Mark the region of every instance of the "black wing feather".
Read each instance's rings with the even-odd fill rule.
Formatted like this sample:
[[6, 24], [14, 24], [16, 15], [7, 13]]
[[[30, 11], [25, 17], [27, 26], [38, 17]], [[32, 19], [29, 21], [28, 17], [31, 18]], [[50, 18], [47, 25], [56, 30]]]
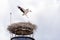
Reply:
[[23, 9], [22, 8], [18, 6], [19, 9], [24, 13], [25, 13]]

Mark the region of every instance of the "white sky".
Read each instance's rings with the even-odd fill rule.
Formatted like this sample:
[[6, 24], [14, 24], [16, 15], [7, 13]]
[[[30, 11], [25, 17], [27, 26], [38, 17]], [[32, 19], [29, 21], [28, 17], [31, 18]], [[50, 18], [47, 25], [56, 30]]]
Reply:
[[[12, 12], [13, 13], [12, 16], [12, 23], [15, 22], [24, 21], [28, 21], [29, 20], [31, 22], [37, 25], [37, 29], [35, 33], [34, 34], [35, 39], [38, 40], [60, 40], [60, 0], [0, 0], [0, 39], [3, 40], [9, 40], [9, 36], [10, 36], [9, 32], [7, 31], [7, 27], [10, 23], [10, 17], [9, 19], [10, 15], [9, 13]], [[19, 11], [17, 7], [18, 5], [21, 6], [26, 9], [27, 8], [31, 9], [32, 11], [32, 13], [28, 14], [29, 18], [30, 19], [28, 19], [24, 16], [23, 18], [21, 14], [23, 13]]]

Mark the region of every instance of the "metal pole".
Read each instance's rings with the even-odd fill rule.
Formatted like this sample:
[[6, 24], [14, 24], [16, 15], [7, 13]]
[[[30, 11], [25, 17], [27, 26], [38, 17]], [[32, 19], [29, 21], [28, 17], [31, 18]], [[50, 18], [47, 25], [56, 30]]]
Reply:
[[12, 21], [12, 13], [10, 13], [10, 25]]
[[[10, 25], [12, 22], [12, 13], [10, 13]], [[10, 32], [10, 38], [14, 37], [13, 36], [12, 32], [11, 34]]]

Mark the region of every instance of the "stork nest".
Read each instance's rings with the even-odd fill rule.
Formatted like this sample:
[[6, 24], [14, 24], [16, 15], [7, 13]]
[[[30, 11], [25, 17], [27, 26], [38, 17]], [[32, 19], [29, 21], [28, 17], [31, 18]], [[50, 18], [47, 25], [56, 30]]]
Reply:
[[14, 23], [8, 26], [8, 30], [12, 33], [18, 35], [29, 35], [33, 33], [33, 29], [34, 31], [36, 29], [36, 25], [33, 24], [29, 22], [21, 22], [17, 23]]

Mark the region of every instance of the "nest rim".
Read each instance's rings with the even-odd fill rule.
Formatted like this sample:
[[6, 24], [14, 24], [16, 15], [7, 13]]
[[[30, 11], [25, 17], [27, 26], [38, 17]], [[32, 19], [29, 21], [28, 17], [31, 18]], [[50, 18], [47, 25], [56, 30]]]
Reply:
[[[37, 29], [35, 27], [36, 27], [35, 25], [29, 22], [19, 22], [19, 23], [13, 23], [13, 24], [9, 25], [7, 29], [8, 29], [8, 31], [10, 31], [12, 33], [17, 35], [29, 35], [33, 33], [33, 30]], [[20, 30], [20, 33], [17, 31], [16, 30], [18, 30], [18, 28], [20, 28], [19, 30]], [[22, 23], [25, 26], [22, 26]], [[26, 24], [29, 24], [29, 27]], [[24, 24], [25, 23], [25, 25]], [[21, 29], [21, 30], [20, 30]], [[27, 30], [28, 29], [28, 30]], [[22, 31], [22, 32], [21, 31]], [[24, 33], [25, 32], [25, 33]]]

